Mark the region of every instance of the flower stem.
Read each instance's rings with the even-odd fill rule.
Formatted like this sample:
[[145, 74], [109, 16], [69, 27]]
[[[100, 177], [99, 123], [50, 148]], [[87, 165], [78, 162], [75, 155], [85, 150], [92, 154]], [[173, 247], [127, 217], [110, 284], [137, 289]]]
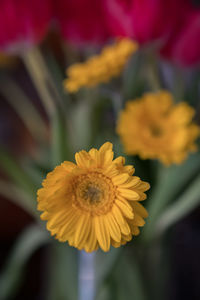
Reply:
[[157, 91], [161, 89], [161, 85], [160, 78], [158, 62], [155, 56], [155, 55], [150, 52], [150, 54], [147, 54], [147, 58], [146, 60], [147, 64], [147, 68], [145, 68], [145, 71], [147, 78], [148, 81], [152, 90], [156, 92]]
[[41, 100], [48, 115], [50, 117], [54, 114], [55, 108], [55, 102], [58, 98], [58, 94], [51, 78], [43, 58], [38, 48], [35, 47], [28, 51], [22, 55], [22, 59], [30, 75], [30, 76], [34, 83]]
[[81, 251], [79, 257], [79, 300], [86, 300], [84, 299], [90, 300], [94, 300], [95, 291], [95, 287], [94, 280], [95, 282], [94, 273], [94, 261], [95, 255], [94, 253], [90, 253], [90, 254], [83, 251]]
[[[10, 105], [21, 119], [27, 129], [28, 129], [32, 136], [36, 141], [41, 142], [45, 139], [44, 138], [47, 134], [47, 130], [46, 125], [44, 121], [35, 107], [30, 100], [19, 86], [10, 78], [6, 76], [0, 90], [2, 94], [3, 94]], [[17, 94], [17, 98], [16, 100], [16, 96]]]

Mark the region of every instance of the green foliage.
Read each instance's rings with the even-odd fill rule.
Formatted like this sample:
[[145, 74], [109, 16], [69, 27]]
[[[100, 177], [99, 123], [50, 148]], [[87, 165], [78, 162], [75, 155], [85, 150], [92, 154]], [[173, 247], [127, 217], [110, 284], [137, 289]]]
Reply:
[[67, 243], [60, 243], [56, 241], [52, 244], [50, 260], [50, 266], [49, 289], [47, 292], [48, 295], [47, 300], [78, 300], [78, 251], [73, 248], [68, 246]]
[[21, 234], [12, 250], [12, 251], [3, 269], [0, 274], [0, 300], [9, 300], [16, 293], [20, 286], [22, 282], [23, 278], [25, 274], [25, 266], [27, 262], [36, 250], [45, 244], [49, 242], [48, 236], [46, 232], [42, 230], [42, 228], [37, 225], [31, 225]]

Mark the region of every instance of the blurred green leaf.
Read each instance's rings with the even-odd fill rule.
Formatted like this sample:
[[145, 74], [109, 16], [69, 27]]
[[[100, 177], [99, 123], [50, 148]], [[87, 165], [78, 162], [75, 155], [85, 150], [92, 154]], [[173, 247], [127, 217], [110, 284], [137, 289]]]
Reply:
[[3, 180], [0, 180], [0, 195], [5, 197], [14, 203], [21, 207], [30, 214], [35, 217], [36, 216], [37, 216], [36, 208], [36, 204], [30, 196], [31, 195], [27, 195], [24, 191], [13, 184]]
[[112, 294], [112, 290], [109, 285], [109, 284], [105, 282], [105, 283], [102, 284], [102, 285], [98, 291], [97, 296], [96, 294], [95, 300], [111, 300], [114, 298], [111, 298], [115, 296], [113, 295]]
[[179, 199], [165, 210], [160, 216], [156, 224], [156, 228], [158, 233], [162, 233], [162, 232], [188, 214], [195, 208], [200, 204], [200, 176], [198, 176], [189, 186], [187, 189]]
[[97, 292], [103, 283], [107, 278], [112, 271], [119, 256], [122, 250], [121, 248], [114, 248], [112, 247], [108, 253], [104, 253], [104, 252], [100, 250], [96, 252], [95, 257], [95, 264], [96, 284]]
[[107, 253], [102, 253], [98, 258], [96, 268], [97, 272], [100, 272], [99, 277], [100, 279], [97, 288], [96, 300], [116, 300], [133, 299], [142, 300], [146, 299], [145, 296], [145, 290], [143, 284], [143, 280], [141, 276], [141, 271], [138, 263], [137, 258], [129, 256], [125, 249], [119, 248]]
[[81, 101], [80, 101], [73, 106], [71, 113], [73, 117], [72, 119], [71, 117], [71, 123], [73, 132], [73, 136], [71, 135], [72, 144], [73, 144], [74, 151], [79, 151], [83, 149], [87, 149], [91, 139], [91, 134], [92, 130], [91, 126], [91, 116], [92, 106], [87, 99], [81, 99]]
[[158, 219], [161, 213], [166, 207], [170, 203], [182, 193], [183, 193], [187, 186], [198, 174], [200, 170], [200, 153], [196, 153], [191, 155], [186, 162], [181, 165], [177, 166], [172, 166], [167, 168], [162, 165], [160, 171], [158, 174], [158, 178], [155, 189], [153, 190], [149, 200], [148, 201], [148, 205], [147, 209], [149, 213], [149, 216], [147, 220], [147, 223], [144, 228], [141, 238], [143, 240], [147, 240], [151, 239], [151, 238], [154, 233], [154, 228], [156, 220]]
[[26, 229], [20, 236], [17, 241], [3, 270], [0, 274], [0, 300], [9, 300], [17, 291], [20, 286], [21, 281], [22, 281], [25, 270], [25, 265], [33, 253], [39, 248], [45, 244], [49, 241], [48, 236], [45, 231], [41, 230], [43, 229], [37, 225], [32, 225]]
[[115, 275], [117, 278], [117, 286], [115, 287], [117, 290], [117, 300], [132, 299], [142, 300], [146, 299], [145, 296], [145, 288], [142, 276], [141, 275], [141, 271], [139, 268], [138, 262], [134, 256], [130, 258], [127, 254], [126, 254], [121, 257], [121, 258], [115, 270]]
[[60, 112], [58, 108], [57, 110], [51, 118], [51, 128], [52, 134], [51, 138], [52, 156], [52, 167], [54, 167], [70, 157], [71, 157], [69, 146], [69, 139], [67, 130], [66, 126], [65, 117], [61, 111]]
[[16, 113], [22, 121], [27, 129], [28, 129], [32, 136], [37, 142], [42, 143], [47, 137], [47, 130], [46, 125], [44, 121], [30, 99], [26, 96], [23, 90], [10, 78], [6, 76], [4, 76], [4, 77], [0, 79], [2, 81], [1, 84], [0, 92], [5, 96], [5, 98]]
[[75, 249], [69, 246], [65, 243], [54, 242], [52, 249], [51, 256], [50, 277], [49, 294], [47, 298], [49, 300], [78, 300], [78, 251]]
[[11, 155], [2, 148], [0, 148], [0, 164], [3, 169], [6, 173], [14, 182], [15, 183], [27, 192], [32, 196], [34, 197], [36, 193], [37, 189], [37, 187], [28, 175]]
[[141, 67], [142, 65], [143, 58], [141, 54], [141, 51], [138, 51], [138, 52], [134, 54], [132, 58], [130, 59], [124, 72], [122, 80], [123, 80], [123, 92], [125, 99], [132, 99], [137, 97], [141, 95], [144, 90], [145, 82], [141, 75], [142, 69]]
[[54, 89], [56, 87], [58, 95], [57, 96], [58, 99], [61, 107], [64, 108], [68, 106], [70, 98], [68, 93], [64, 90], [63, 85], [63, 81], [65, 77], [65, 74], [59, 65], [57, 60], [56, 60], [54, 56], [50, 49], [45, 49], [49, 51], [45, 56], [44, 59], [46, 59], [47, 66], [51, 76], [51, 83], [55, 84], [54, 85]]

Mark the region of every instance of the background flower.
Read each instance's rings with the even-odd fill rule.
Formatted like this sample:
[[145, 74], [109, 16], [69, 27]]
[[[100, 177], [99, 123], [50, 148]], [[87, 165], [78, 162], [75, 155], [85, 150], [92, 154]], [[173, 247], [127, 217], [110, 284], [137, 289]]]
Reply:
[[105, 22], [102, 8], [101, 1], [97, 0], [62, 0], [58, 0], [54, 2], [54, 9], [56, 16], [57, 21], [61, 31], [62, 35], [66, 40], [79, 45], [84, 45], [88, 43], [93, 44], [98, 44], [103, 42], [107, 39], [109, 35]]
[[165, 57], [181, 65], [187, 66], [188, 65], [193, 65], [200, 61], [200, 9], [196, 10], [192, 10], [188, 12], [181, 27], [177, 29], [174, 33], [169, 39], [165, 46], [161, 52]]
[[189, 0], [179, 0], [175, 1], [171, 0], [167, 1], [157, 0], [131, 0], [127, 1], [123, 0], [104, 0], [105, 15], [107, 19], [107, 23], [113, 35], [118, 36], [127, 36], [133, 38], [141, 44], [148, 44], [156, 41], [157, 49], [164, 57], [182, 65], [190, 65], [200, 61], [200, 44], [199, 40], [200, 30], [200, 10], [194, 7], [193, 2]]
[[38, 0], [30, 1], [24, 0], [1, 0], [0, 3], [0, 49], [4, 51], [15, 52], [31, 46], [33, 44], [39, 42], [43, 38], [47, 31], [50, 19], [52, 15], [51, 6], [51, 0], [45, 0], [42, 1]]
[[138, 154], [143, 159], [160, 159], [164, 164], [169, 165], [173, 163], [181, 163], [187, 156], [189, 152], [197, 150], [195, 143], [195, 139], [199, 136], [200, 128], [192, 122], [194, 111], [188, 104], [183, 102], [174, 106], [172, 96], [169, 92], [161, 91], [157, 93], [148, 93], [143, 95], [142, 98], [127, 102], [126, 107], [121, 113], [118, 122], [117, 131], [122, 140], [126, 153], [135, 155]]
[[105, 46], [100, 54], [91, 57], [84, 63], [78, 63], [71, 66], [67, 69], [67, 73], [68, 77], [64, 82], [64, 88], [70, 92], [76, 92], [82, 87], [93, 87], [97, 85], [97, 84], [106, 83], [114, 77], [118, 76], [122, 71], [125, 65], [132, 54], [138, 50], [138, 44], [129, 39], [125, 38], [112, 45]]
[[118, 36], [122, 35], [131, 37], [135, 39], [142, 44], [149, 42], [156, 39], [160, 39], [164, 40], [173, 32], [174, 28], [179, 22], [186, 10], [187, 5], [180, 0], [175, 1], [171, 0], [168, 1], [156, 0], [104, 0], [104, 6], [108, 24], [113, 34]]

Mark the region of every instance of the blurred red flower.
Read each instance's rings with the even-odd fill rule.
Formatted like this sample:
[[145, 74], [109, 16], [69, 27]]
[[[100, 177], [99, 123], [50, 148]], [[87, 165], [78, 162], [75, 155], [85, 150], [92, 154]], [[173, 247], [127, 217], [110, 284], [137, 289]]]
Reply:
[[30, 46], [35, 43], [39, 42], [43, 37], [48, 29], [48, 25], [52, 15], [51, 12], [51, 4], [50, 0], [35, 0], [31, 1], [25, 0], [0, 0], [0, 50], [2, 51], [17, 52], [22, 50], [22, 47], [26, 48]]
[[142, 44], [158, 39], [164, 40], [173, 32], [174, 28], [180, 20], [185, 12], [187, 4], [187, 0], [169, 0], [165, 1], [161, 0], [103, 0], [104, 2], [105, 13], [107, 18], [108, 25], [111, 29], [112, 33], [118, 36], [128, 36], [134, 38]]
[[182, 25], [171, 37], [168, 41], [165, 46], [161, 51], [161, 54], [167, 58], [183, 66], [189, 66], [195, 64], [200, 61], [200, 10], [192, 10], [188, 12], [188, 13]]
[[108, 36], [108, 32], [104, 20], [102, 5], [102, 0], [56, 0], [54, 3], [54, 9], [59, 27], [64, 38], [70, 42], [80, 46], [84, 45], [88, 43], [93, 44], [98, 44], [104, 42]]
[[162, 55], [169, 59], [182, 65], [188, 65], [196, 63], [200, 60], [200, 10], [194, 8], [191, 0], [120, 0], [103, 0], [104, 6], [104, 12], [106, 16], [108, 26], [114, 36], [128, 36], [136, 40], [141, 44], [152, 43], [153, 41], [157, 41], [157, 50], [161, 52]]

